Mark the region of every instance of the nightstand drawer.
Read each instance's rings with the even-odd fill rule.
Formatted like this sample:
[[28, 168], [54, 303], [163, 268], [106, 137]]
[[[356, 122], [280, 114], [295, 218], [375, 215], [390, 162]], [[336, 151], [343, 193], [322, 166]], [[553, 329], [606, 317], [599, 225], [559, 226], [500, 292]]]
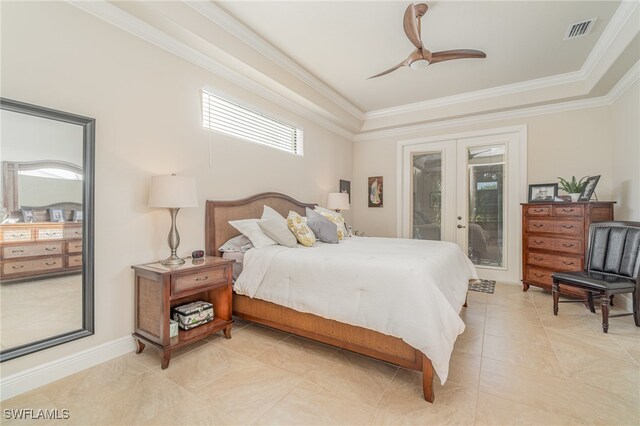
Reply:
[[582, 241], [578, 239], [569, 239], [545, 237], [534, 235], [528, 237], [527, 248], [533, 249], [557, 251], [582, 255], [583, 251]]
[[582, 217], [584, 214], [584, 209], [582, 205], [577, 205], [575, 206], [553, 206], [552, 212], [553, 216], [562, 217], [566, 216], [571, 217]]
[[62, 254], [63, 250], [63, 245], [62, 241], [57, 243], [43, 244], [16, 245], [3, 247], [3, 255], [4, 259], [27, 257], [34, 256], [51, 255]]
[[551, 210], [550, 206], [546, 205], [537, 207], [532, 206], [526, 207], [525, 212], [526, 216], [550, 216], [551, 214]]
[[171, 290], [172, 295], [199, 289], [209, 286], [228, 282], [227, 281], [227, 267], [222, 267], [220, 268], [210, 269], [206, 271], [193, 274], [172, 277]]
[[3, 264], [2, 273], [7, 276], [15, 274], [35, 273], [41, 271], [49, 271], [63, 268], [63, 257], [51, 257], [53, 258], [19, 261], [8, 261]]
[[527, 257], [527, 263], [531, 265], [536, 265], [545, 267], [559, 271], [581, 271], [583, 268], [582, 261], [582, 257], [574, 256], [562, 256], [555, 254], [540, 253], [530, 252]]

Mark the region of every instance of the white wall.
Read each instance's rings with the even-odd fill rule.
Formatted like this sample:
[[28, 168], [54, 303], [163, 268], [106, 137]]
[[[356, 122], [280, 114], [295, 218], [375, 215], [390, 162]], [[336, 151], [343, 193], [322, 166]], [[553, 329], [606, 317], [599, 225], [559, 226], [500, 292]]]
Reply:
[[635, 221], [640, 221], [640, 81], [633, 84], [612, 106], [611, 112], [612, 130], [613, 159], [615, 166], [613, 172], [613, 199], [617, 201], [615, 209], [616, 219]]
[[[363, 231], [370, 236], [396, 236], [396, 149], [398, 141], [466, 132], [475, 130], [496, 128], [526, 124], [528, 133], [527, 171], [529, 184], [557, 182], [557, 176], [568, 177], [574, 175], [579, 178], [586, 175], [602, 175], [596, 190], [599, 200], [610, 200], [612, 196], [613, 176], [613, 158], [611, 122], [609, 112], [610, 107], [595, 108], [571, 111], [450, 128], [404, 135], [400, 138], [388, 138], [358, 142], [354, 143], [354, 163], [352, 189], [352, 207], [355, 229]], [[384, 176], [384, 208], [367, 208], [367, 176]]]
[[[96, 335], [3, 363], [2, 377], [129, 335], [133, 329], [133, 276], [130, 265], [153, 261], [168, 256], [166, 237], [170, 224], [168, 212], [149, 209], [146, 204], [150, 175], [172, 173], [194, 175], [197, 179], [200, 207], [181, 211], [177, 220], [181, 237], [180, 256], [204, 247], [204, 202], [208, 199], [234, 199], [265, 191], [284, 192], [302, 201], [325, 204], [327, 194], [338, 189], [339, 179], [352, 180], [352, 143], [302, 118], [98, 19], [62, 2], [2, 2], [2, 57], [1, 96], [96, 118], [95, 241], [95, 313]], [[304, 158], [202, 130], [199, 91], [205, 86], [222, 91], [270, 113], [275, 117], [302, 126], [305, 133]]]

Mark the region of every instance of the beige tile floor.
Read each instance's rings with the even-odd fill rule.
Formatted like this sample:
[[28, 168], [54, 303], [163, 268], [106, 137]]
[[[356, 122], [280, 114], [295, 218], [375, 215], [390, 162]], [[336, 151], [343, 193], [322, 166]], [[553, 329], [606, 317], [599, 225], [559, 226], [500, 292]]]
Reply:
[[[430, 405], [422, 399], [419, 374], [368, 358], [238, 320], [231, 341], [216, 336], [175, 353], [168, 370], [161, 370], [157, 353], [148, 347], [141, 355], [130, 354], [92, 368], [4, 402], [2, 408], [56, 408], [70, 410], [70, 419], [65, 424], [113, 424], [118, 425], [155, 424], [305, 424], [480, 424], [512, 425], [527, 424], [577, 424], [640, 425], [640, 328], [636, 328], [631, 317], [613, 318], [608, 336], [601, 332], [599, 315], [591, 314], [578, 304], [562, 304], [558, 318], [551, 314], [551, 296], [533, 288], [525, 294], [516, 286], [498, 285], [494, 295], [470, 292], [469, 307], [462, 311], [468, 329], [458, 339], [453, 353], [450, 378], [444, 386], [436, 384], [436, 402]], [[4, 420], [2, 424], [19, 424]]]

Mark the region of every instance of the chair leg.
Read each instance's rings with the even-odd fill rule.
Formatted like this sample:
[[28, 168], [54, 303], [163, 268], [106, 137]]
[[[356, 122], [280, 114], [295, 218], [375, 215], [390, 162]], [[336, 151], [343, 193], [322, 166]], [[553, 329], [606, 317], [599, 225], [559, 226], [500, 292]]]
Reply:
[[640, 293], [637, 289], [632, 293], [633, 305], [633, 309], [635, 324], [638, 327], [640, 327]]
[[587, 299], [589, 310], [593, 313], [597, 312], [595, 310], [593, 298], [593, 293], [591, 292], [587, 292]]
[[552, 285], [553, 306], [553, 312], [557, 317], [558, 312], [559, 292], [559, 284], [555, 279]]
[[608, 333], [609, 323], [609, 295], [605, 293], [606, 294], [603, 294], [601, 299], [602, 321], [602, 325], [603, 331], [604, 333]]

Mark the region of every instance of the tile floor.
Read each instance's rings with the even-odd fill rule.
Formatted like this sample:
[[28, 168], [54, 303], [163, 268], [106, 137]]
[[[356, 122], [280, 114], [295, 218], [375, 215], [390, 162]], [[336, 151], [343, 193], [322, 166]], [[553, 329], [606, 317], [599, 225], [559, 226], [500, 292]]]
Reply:
[[[524, 294], [519, 287], [498, 284], [494, 295], [470, 292], [469, 307], [462, 311], [468, 329], [457, 340], [453, 354], [450, 378], [444, 386], [436, 384], [436, 402], [430, 405], [421, 398], [420, 374], [263, 327], [238, 321], [231, 340], [216, 336], [175, 353], [168, 370], [161, 371], [157, 352], [148, 347], [141, 355], [130, 354], [92, 368], [2, 403], [2, 408], [56, 408], [70, 410], [70, 419], [59, 423], [128, 425], [139, 424], [305, 424], [480, 424], [514, 425], [519, 424], [579, 424], [640, 425], [640, 328], [636, 328], [631, 317], [613, 318], [608, 336], [601, 332], [599, 315], [591, 314], [579, 304], [561, 304], [559, 317], [552, 316], [551, 296], [535, 288]], [[2, 424], [21, 424], [4, 420]]]

